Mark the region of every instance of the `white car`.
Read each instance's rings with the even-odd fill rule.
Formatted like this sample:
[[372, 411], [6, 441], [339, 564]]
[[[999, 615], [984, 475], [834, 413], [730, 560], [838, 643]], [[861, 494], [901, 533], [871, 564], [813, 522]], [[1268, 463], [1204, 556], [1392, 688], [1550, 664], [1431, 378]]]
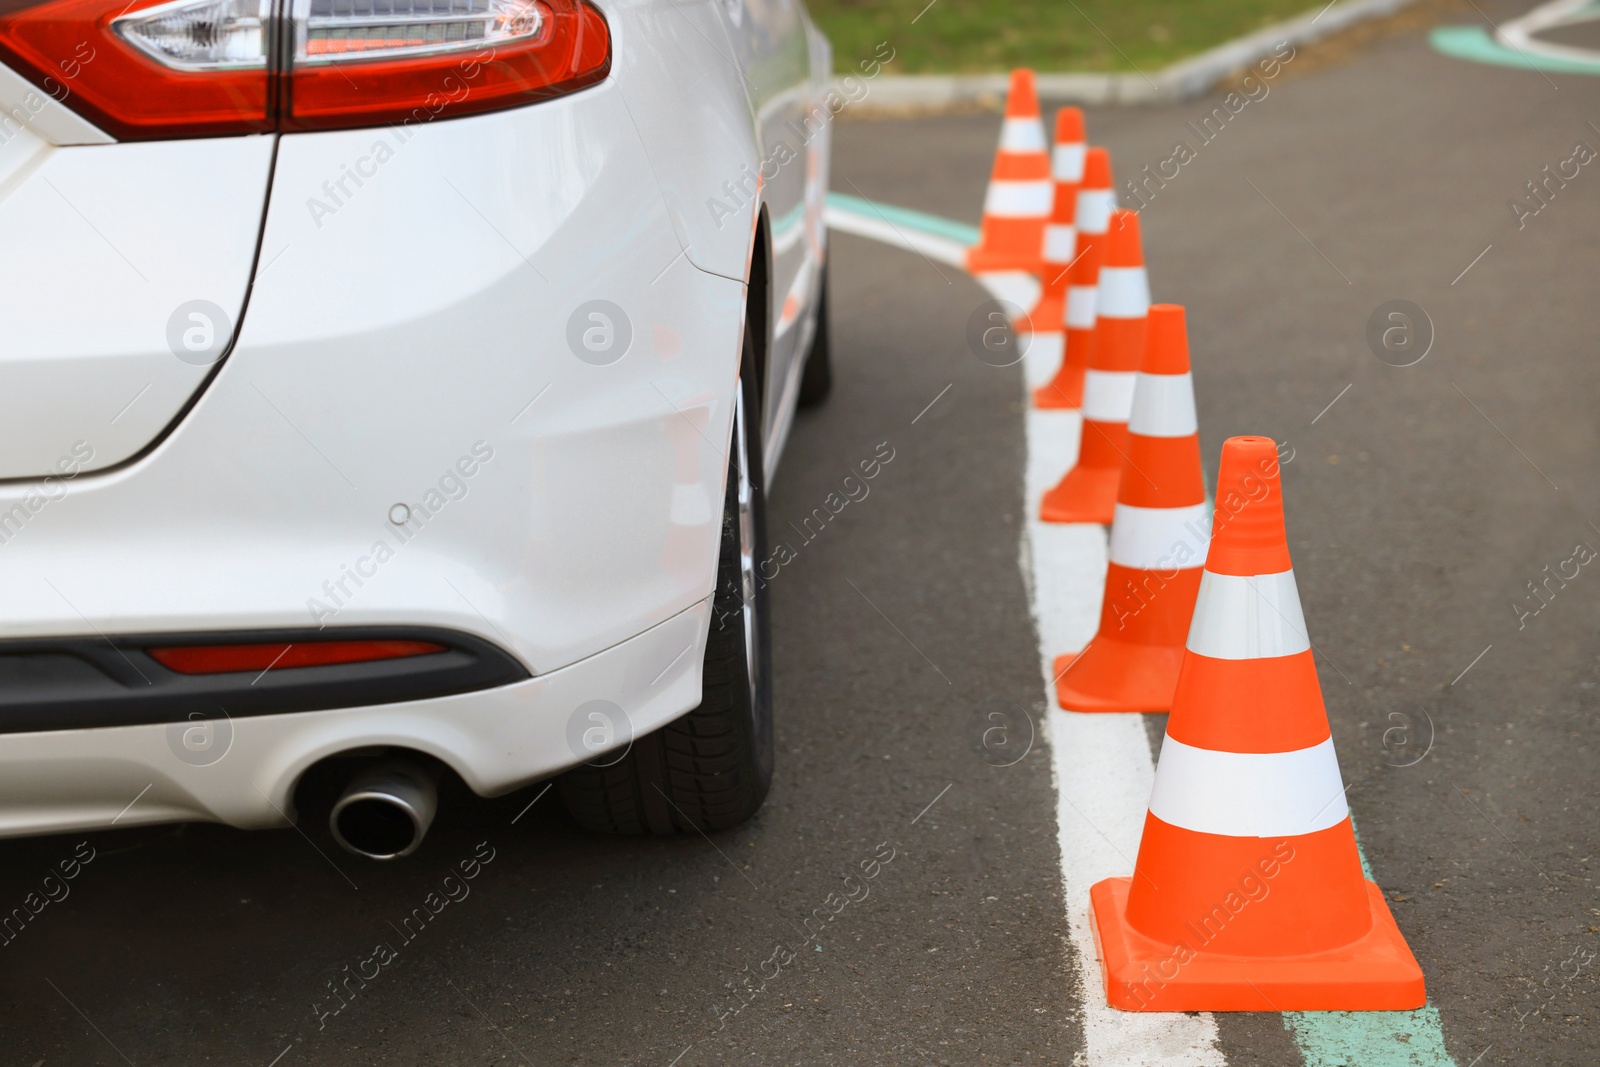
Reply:
[[0, 6], [0, 836], [188, 820], [264, 829], [296, 820], [295, 788], [314, 767], [350, 779], [330, 818], [341, 845], [378, 859], [410, 853], [425, 834], [443, 772], [488, 797], [561, 775], [560, 795], [582, 825], [615, 833], [694, 832], [733, 826], [760, 807], [773, 771], [762, 498], [799, 402], [820, 400], [829, 386], [824, 280], [831, 51], [798, 0], [11, 0]]

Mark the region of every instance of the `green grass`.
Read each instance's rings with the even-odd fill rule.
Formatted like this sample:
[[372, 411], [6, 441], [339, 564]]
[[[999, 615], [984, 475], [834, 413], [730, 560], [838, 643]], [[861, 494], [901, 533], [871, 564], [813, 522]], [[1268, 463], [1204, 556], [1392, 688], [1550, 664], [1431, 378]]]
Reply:
[[858, 70], [859, 61], [872, 58], [877, 43], [887, 41], [895, 50], [895, 60], [885, 68], [892, 73], [1001, 72], [1017, 66], [1030, 66], [1041, 72], [1154, 70], [1225, 41], [1320, 6], [1315, 0], [937, 0], [923, 12], [928, 0], [807, 0], [810, 11], [835, 44], [835, 68], [841, 73]]

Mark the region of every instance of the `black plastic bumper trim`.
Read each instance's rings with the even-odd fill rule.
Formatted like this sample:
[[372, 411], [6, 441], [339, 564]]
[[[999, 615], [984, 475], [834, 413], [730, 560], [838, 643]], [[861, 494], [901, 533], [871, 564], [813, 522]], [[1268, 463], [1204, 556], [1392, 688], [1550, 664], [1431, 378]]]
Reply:
[[[0, 734], [179, 722], [194, 719], [234, 718], [416, 701], [508, 685], [532, 677], [524, 667], [500, 647], [467, 633], [428, 627], [345, 627], [319, 630], [265, 630], [0, 640]], [[445, 651], [412, 657], [291, 669], [184, 675], [165, 668], [146, 652], [148, 648], [191, 645], [279, 643], [369, 639], [426, 641], [445, 646]]]

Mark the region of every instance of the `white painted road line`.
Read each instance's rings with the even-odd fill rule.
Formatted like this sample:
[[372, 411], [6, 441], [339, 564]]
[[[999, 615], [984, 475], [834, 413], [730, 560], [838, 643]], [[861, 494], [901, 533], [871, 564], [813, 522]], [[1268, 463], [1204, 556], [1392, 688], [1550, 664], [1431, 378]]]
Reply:
[[[1046, 524], [1031, 516], [1025, 535], [1022, 565], [1040, 640], [1041, 669], [1056, 790], [1058, 834], [1069, 934], [1080, 965], [1077, 977], [1089, 1067], [1221, 1067], [1227, 1062], [1217, 1045], [1217, 1026], [1209, 1013], [1124, 1013], [1110, 1007], [1104, 994], [1089, 913], [1089, 888], [1101, 879], [1131, 874], [1155, 775], [1142, 716], [1071, 714], [1057, 710], [1051, 668], [1055, 655], [1081, 649], [1096, 632], [1107, 557], [1106, 533], [1098, 525]], [[1026, 497], [1030, 507], [1074, 463], [1080, 422], [1076, 412], [1028, 411]]]
[[966, 247], [946, 237], [911, 230], [903, 225], [897, 226], [888, 219], [874, 217], [829, 206], [825, 212], [826, 223], [831, 228], [911, 250], [948, 265], [964, 268], [966, 259]]

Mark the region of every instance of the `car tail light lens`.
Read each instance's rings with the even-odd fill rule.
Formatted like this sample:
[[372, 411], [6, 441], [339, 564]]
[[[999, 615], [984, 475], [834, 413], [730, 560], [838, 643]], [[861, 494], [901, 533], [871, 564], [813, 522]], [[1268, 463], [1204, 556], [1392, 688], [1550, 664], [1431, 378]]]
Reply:
[[427, 122], [437, 116], [460, 115], [527, 103], [594, 83], [609, 71], [610, 42], [605, 22], [588, 4], [533, 0], [298, 0], [295, 55], [284, 129], [319, 129], [386, 122]]
[[609, 73], [611, 46], [606, 20], [584, 0], [181, 0], [141, 5], [140, 0], [0, 0], [0, 60], [120, 140], [353, 127], [396, 122], [413, 124], [533, 102], [595, 84]]
[[[242, 31], [234, 32], [224, 11], [238, 7], [215, 0], [185, 0], [131, 10], [127, 0], [51, 0], [19, 8], [0, 0], [0, 60], [113, 136], [128, 139], [261, 132], [274, 128], [269, 102], [269, 74], [263, 50], [242, 67], [200, 58], [240, 50]], [[259, 7], [250, 18], [260, 25]]]
[[332, 62], [349, 55], [364, 58], [410, 57], [486, 44], [507, 44], [539, 38], [549, 27], [549, 9], [534, 0], [419, 0], [410, 3], [391, 0], [310, 0], [296, 54], [296, 65]]
[[292, 643], [183, 646], [150, 648], [148, 654], [165, 667], [179, 674], [200, 675], [248, 671], [280, 670], [405, 658], [445, 652], [445, 646], [430, 642], [407, 640], [358, 640], [354, 641], [319, 641]]
[[267, 29], [270, 22], [270, 3], [265, 0], [179, 0], [112, 20], [112, 27], [128, 42], [162, 66], [183, 71], [249, 70], [266, 69]]

